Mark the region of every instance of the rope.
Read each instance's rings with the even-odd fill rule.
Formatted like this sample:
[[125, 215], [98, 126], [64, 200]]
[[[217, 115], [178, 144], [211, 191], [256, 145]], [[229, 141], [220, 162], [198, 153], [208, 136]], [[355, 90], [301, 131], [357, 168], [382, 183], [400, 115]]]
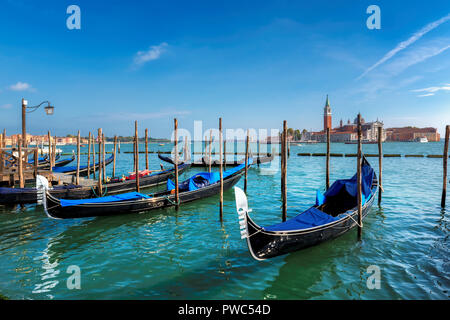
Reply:
[[106, 185], [103, 193], [103, 194], [99, 196], [96, 192], [93, 186], [91, 186], [91, 191], [93, 192], [94, 196], [98, 198], [100, 197], [104, 197], [106, 195], [107, 191], [107, 187]]
[[168, 196], [164, 196], [162, 197], [169, 201], [170, 204], [171, 202], [171, 204], [176, 206], [180, 204], [180, 200], [178, 198], [178, 203], [175, 203], [177, 202], [171, 200]]
[[344, 213], [346, 215], [352, 219], [356, 224], [357, 225], [362, 228], [363, 227], [363, 223], [361, 221], [361, 226], [350, 214]]

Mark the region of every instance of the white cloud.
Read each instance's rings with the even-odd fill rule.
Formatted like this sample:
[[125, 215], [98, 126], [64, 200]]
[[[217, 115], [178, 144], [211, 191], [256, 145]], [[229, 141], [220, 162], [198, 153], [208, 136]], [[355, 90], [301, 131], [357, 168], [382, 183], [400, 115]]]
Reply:
[[31, 85], [25, 82], [19, 82], [21, 81], [17, 82], [17, 83], [10, 86], [9, 89], [13, 91], [32, 91], [33, 89]]
[[427, 44], [410, 51], [386, 66], [386, 70], [390, 72], [391, 75], [397, 75], [399, 74], [408, 68], [440, 54], [450, 49], [449, 41], [447, 38], [446, 41], [442, 43], [432, 44]]
[[436, 86], [419, 89], [411, 90], [411, 92], [423, 92], [425, 93], [417, 96], [419, 97], [423, 97], [432, 96], [436, 94], [437, 92], [442, 91], [450, 91], [450, 84], [446, 84], [442, 86]]
[[12, 104], [4, 104], [0, 106], [0, 109], [10, 109], [12, 106]]
[[435, 21], [427, 25], [414, 34], [406, 40], [399, 43], [395, 48], [391, 50], [387, 53], [378, 61], [373, 65], [364, 71], [357, 79], [359, 80], [371, 71], [377, 67], [390, 59], [394, 56], [399, 52], [403, 50], [418, 40], [427, 33], [434, 29], [443, 23], [447, 22], [450, 18], [450, 14], [447, 15], [438, 20]]
[[435, 94], [433, 93], [430, 93], [426, 94], [418, 95], [418, 97], [423, 97], [432, 96]]
[[159, 59], [161, 55], [165, 52], [168, 45], [166, 42], [164, 42], [156, 46], [150, 46], [149, 50], [145, 51], [138, 51], [134, 58], [134, 66], [137, 67], [141, 66], [146, 63], [150, 61]]

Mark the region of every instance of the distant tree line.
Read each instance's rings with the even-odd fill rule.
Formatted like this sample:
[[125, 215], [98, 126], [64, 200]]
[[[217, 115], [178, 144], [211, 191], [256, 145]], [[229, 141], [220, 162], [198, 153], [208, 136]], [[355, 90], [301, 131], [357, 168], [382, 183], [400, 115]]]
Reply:
[[[308, 132], [306, 131], [308, 130], [304, 129], [302, 131], [299, 129], [288, 128], [287, 130], [287, 134], [291, 139], [296, 141], [301, 140], [302, 136], [303, 135]], [[280, 134], [280, 138], [281, 137], [281, 133], [280, 132], [279, 136]]]

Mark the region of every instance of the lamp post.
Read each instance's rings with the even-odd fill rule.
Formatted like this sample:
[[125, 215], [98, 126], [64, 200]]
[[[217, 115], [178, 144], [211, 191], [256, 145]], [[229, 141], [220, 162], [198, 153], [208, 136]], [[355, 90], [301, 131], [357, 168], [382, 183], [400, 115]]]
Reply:
[[51, 106], [49, 101], [44, 101], [39, 104], [35, 106], [28, 106], [28, 101], [23, 98], [22, 99], [22, 147], [26, 147], [27, 143], [26, 134], [26, 113], [31, 113], [35, 111], [44, 104], [47, 103], [47, 106], [44, 107], [45, 111], [47, 115], [53, 115], [54, 111], [54, 106]]

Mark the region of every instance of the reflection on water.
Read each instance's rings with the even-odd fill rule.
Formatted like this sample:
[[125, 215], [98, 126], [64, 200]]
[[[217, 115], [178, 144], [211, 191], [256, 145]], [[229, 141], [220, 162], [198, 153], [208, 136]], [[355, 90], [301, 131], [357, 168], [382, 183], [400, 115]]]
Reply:
[[[337, 239], [296, 253], [261, 262], [252, 259], [240, 234], [232, 190], [224, 194], [224, 221], [220, 223], [218, 196], [183, 205], [178, 209], [156, 210], [146, 213], [73, 220], [52, 220], [46, 217], [41, 207], [0, 207], [0, 293], [12, 298], [41, 299], [304, 299], [448, 299], [450, 283], [448, 224], [448, 212], [440, 208], [442, 161], [438, 159], [416, 158], [384, 158], [384, 190], [382, 208], [375, 206], [365, 221], [362, 241], [357, 241], [356, 229]], [[305, 209], [312, 203], [317, 189], [323, 189], [325, 180], [325, 157], [295, 157], [296, 152], [323, 152], [325, 145], [291, 146], [291, 156], [288, 162], [288, 216], [292, 216]], [[253, 218], [261, 225], [272, 224], [281, 220], [281, 205], [279, 157], [271, 164], [249, 170], [248, 195]], [[436, 154], [442, 152], [442, 144], [391, 143], [384, 146], [385, 153], [425, 153]], [[355, 158], [331, 158], [331, 180], [347, 177], [354, 173]], [[369, 290], [365, 284], [369, 276], [366, 268], [371, 265], [377, 265], [381, 271], [381, 290]], [[78, 265], [81, 271], [81, 290], [69, 290], [66, 285], [69, 265]], [[132, 155], [122, 153], [118, 159], [117, 170], [119, 175], [131, 171]], [[332, 144], [332, 152], [354, 153], [356, 145]], [[159, 161], [155, 154], [150, 154], [150, 168], [159, 169]], [[376, 145], [363, 145], [365, 153], [376, 153]], [[196, 168], [183, 175], [182, 179], [202, 169]], [[121, 144], [122, 151], [132, 149], [131, 145]], [[377, 169], [378, 161], [371, 157], [372, 165]], [[151, 150], [163, 148], [152, 144]], [[142, 168], [146, 157], [140, 157]], [[243, 145], [239, 144], [238, 150], [243, 152]]]

